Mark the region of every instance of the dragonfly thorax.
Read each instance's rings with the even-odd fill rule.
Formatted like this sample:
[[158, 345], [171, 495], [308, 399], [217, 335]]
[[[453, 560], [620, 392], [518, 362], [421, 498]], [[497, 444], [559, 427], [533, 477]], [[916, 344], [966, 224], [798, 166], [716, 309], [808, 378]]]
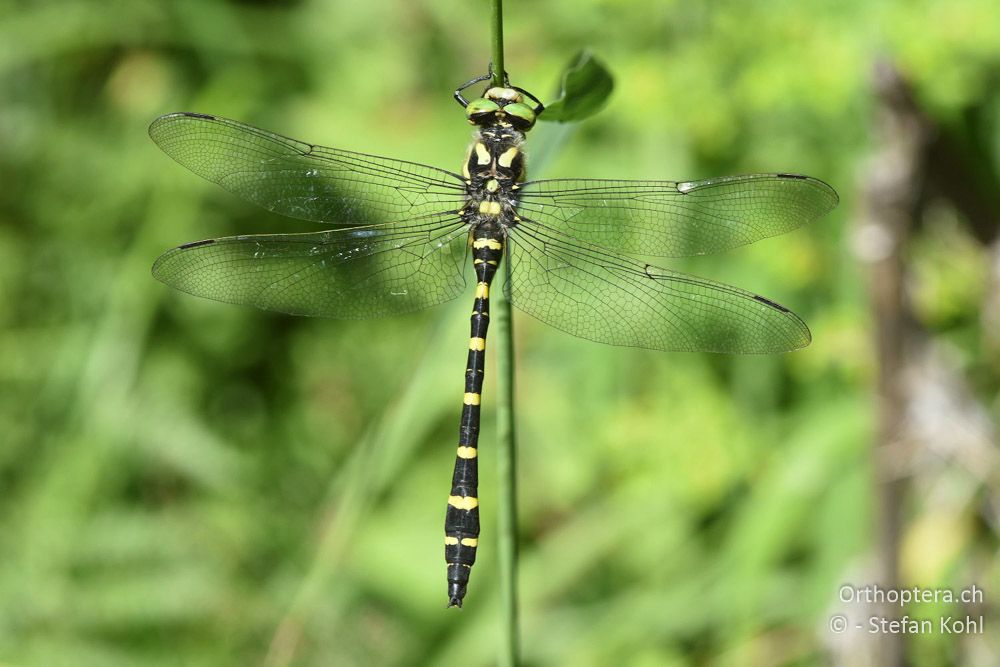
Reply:
[[522, 147], [524, 135], [513, 127], [496, 125], [480, 129], [469, 148], [463, 168], [463, 174], [466, 180], [466, 201], [463, 211], [463, 217], [474, 229], [483, 226], [501, 229], [516, 222], [517, 193], [518, 185], [525, 178], [525, 160]]
[[495, 125], [482, 128], [476, 135], [467, 152], [463, 168], [469, 194], [490, 193], [499, 190], [501, 194], [509, 192], [514, 184], [524, 180], [525, 174], [525, 160], [522, 146], [524, 139], [524, 134], [510, 126]]

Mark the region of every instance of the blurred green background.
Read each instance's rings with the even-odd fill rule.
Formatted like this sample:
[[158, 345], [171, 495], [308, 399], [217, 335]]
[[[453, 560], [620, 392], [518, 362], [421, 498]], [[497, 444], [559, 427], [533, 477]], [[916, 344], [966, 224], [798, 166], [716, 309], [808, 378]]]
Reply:
[[[169, 246], [214, 236], [291, 230], [288, 222], [238, 200], [173, 163], [146, 137], [146, 126], [159, 114], [187, 109], [231, 117], [308, 141], [458, 169], [471, 131], [450, 94], [457, 84], [484, 71], [489, 55], [486, 0], [0, 2], [0, 654], [9, 665], [489, 665], [498, 641], [492, 374], [485, 388], [480, 555], [464, 610], [446, 611], [441, 526], [454, 455], [471, 296], [423, 313], [373, 323], [297, 319], [186, 297], [152, 280], [148, 267]], [[885, 148], [871, 76], [878, 58], [892, 63], [912, 85], [915, 107], [956, 153], [986, 202], [996, 203], [1000, 149], [1000, 10], [994, 1], [829, 2], [507, 1], [507, 68], [514, 82], [549, 100], [561, 68], [580, 47], [591, 47], [616, 75], [616, 92], [603, 112], [574, 128], [541, 127], [528, 143], [546, 159], [531, 164], [533, 176], [690, 179], [734, 173], [787, 170], [817, 176], [838, 188], [842, 206], [809, 228], [737, 251], [668, 265], [739, 285], [791, 306], [813, 328], [814, 344], [791, 355], [743, 358], [611, 348], [570, 337], [527, 317], [516, 316], [524, 658], [533, 665], [864, 665], [872, 645], [893, 639], [828, 629], [829, 615], [870, 613], [838, 598], [841, 584], [876, 584], [887, 567], [899, 585], [985, 589], [984, 605], [913, 605], [896, 616], [986, 615], [982, 635], [910, 635], [901, 643], [913, 665], [1000, 665], [995, 435], [1000, 381], [997, 208], [981, 208], [977, 225], [947, 193], [935, 193], [932, 160], [911, 211], [917, 222], [898, 255], [906, 340], [920, 340], [902, 364], [905, 456], [879, 444], [886, 344], [878, 348], [880, 304], [871, 301], [865, 197], [874, 158]]]

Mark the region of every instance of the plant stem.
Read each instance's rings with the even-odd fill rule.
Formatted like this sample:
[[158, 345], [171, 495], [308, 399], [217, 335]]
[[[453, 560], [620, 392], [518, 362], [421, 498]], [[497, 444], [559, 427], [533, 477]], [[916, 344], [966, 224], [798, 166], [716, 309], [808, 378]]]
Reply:
[[492, 85], [500, 87], [504, 86], [504, 65], [503, 42], [502, 0], [492, 0], [492, 56], [493, 74]]
[[[516, 667], [519, 663], [519, 639], [517, 595], [517, 560], [518, 556], [516, 498], [516, 459], [514, 391], [515, 372], [513, 334], [511, 307], [506, 297], [498, 299], [494, 320], [498, 335], [497, 385], [498, 519], [498, 561], [500, 588], [500, 640], [498, 664], [502, 667]], [[505, 75], [503, 48], [503, 31], [502, 0], [492, 0], [492, 46], [493, 86], [505, 86]], [[510, 269], [509, 262], [504, 262], [506, 278], [509, 282]]]
[[[516, 490], [516, 457], [514, 393], [515, 369], [511, 306], [507, 298], [497, 299], [495, 326], [498, 331], [497, 399], [498, 503], [498, 555], [501, 609], [500, 613], [501, 631], [501, 642], [499, 660], [500, 667], [515, 667], [519, 662], [519, 644], [517, 582], [518, 546], [517, 539]], [[509, 262], [504, 262], [509, 280]]]
[[[514, 667], [520, 662], [519, 655], [520, 635], [518, 631], [517, 612], [517, 455], [514, 439], [514, 329], [510, 311], [510, 303], [506, 298], [498, 299], [496, 314], [496, 326], [499, 330], [497, 364], [497, 525], [497, 557], [500, 574], [500, 647], [499, 664], [503, 667]], [[493, 86], [504, 86], [503, 49], [503, 0], [493, 0]], [[506, 277], [510, 280], [510, 262], [504, 262]]]

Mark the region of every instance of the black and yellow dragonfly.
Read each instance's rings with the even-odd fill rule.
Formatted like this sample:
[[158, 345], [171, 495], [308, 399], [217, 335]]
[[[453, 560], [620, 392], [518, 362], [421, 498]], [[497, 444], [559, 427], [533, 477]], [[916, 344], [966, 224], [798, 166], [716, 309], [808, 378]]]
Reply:
[[524, 137], [544, 108], [535, 97], [515, 86], [490, 87], [478, 98], [467, 102], [461, 91], [488, 77], [478, 77], [454, 91], [476, 133], [459, 174], [422, 164], [309, 144], [228, 119], [199, 113], [171, 113], [152, 122], [149, 135], [166, 153], [191, 171], [270, 211], [327, 227], [317, 232], [226, 237], [185, 244], [164, 253], [153, 266], [153, 275], [168, 285], [197, 296], [291, 314], [350, 319], [384, 317], [423, 309], [458, 297], [466, 287], [466, 266], [470, 253], [476, 282], [457, 456], [445, 523], [449, 605], [461, 606], [478, 545], [477, 459], [480, 407], [491, 284], [502, 260], [509, 263], [503, 292], [515, 307], [565, 332], [594, 341], [659, 350], [734, 353], [774, 353], [798, 349], [810, 343], [810, 331], [798, 317], [775, 301], [742, 289], [653, 266], [628, 255], [677, 257], [722, 251], [792, 230], [831, 211], [839, 201], [834, 189], [815, 178], [785, 173], [744, 175], [692, 181], [554, 179], [525, 181]]

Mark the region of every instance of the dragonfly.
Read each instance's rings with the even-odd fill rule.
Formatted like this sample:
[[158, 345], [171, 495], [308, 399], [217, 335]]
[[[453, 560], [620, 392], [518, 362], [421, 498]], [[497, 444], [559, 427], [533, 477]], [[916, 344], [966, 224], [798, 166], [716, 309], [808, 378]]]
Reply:
[[479, 541], [478, 444], [491, 286], [502, 262], [506, 262], [503, 292], [514, 307], [564, 332], [597, 342], [667, 351], [761, 354], [791, 351], [809, 345], [812, 336], [803, 321], [780, 303], [744, 289], [654, 266], [640, 257], [683, 257], [726, 250], [793, 230], [830, 212], [839, 203], [835, 190], [818, 179], [790, 173], [753, 174], [685, 181], [562, 179], [526, 180], [525, 138], [545, 109], [537, 97], [503, 79], [502, 86], [489, 82], [481, 96], [468, 101], [463, 91], [492, 77], [490, 72], [463, 84], [453, 92], [474, 132], [459, 173], [413, 162], [306, 143], [216, 115], [187, 112], [165, 114], [148, 128], [152, 140], [173, 159], [196, 174], [269, 211], [324, 226], [314, 232], [233, 236], [199, 241], [169, 249], [156, 260], [151, 273], [165, 284], [196, 296], [290, 314], [347, 319], [377, 318], [417, 311], [456, 298], [464, 292], [470, 254], [475, 286], [457, 450], [445, 521], [448, 606], [462, 607]]

